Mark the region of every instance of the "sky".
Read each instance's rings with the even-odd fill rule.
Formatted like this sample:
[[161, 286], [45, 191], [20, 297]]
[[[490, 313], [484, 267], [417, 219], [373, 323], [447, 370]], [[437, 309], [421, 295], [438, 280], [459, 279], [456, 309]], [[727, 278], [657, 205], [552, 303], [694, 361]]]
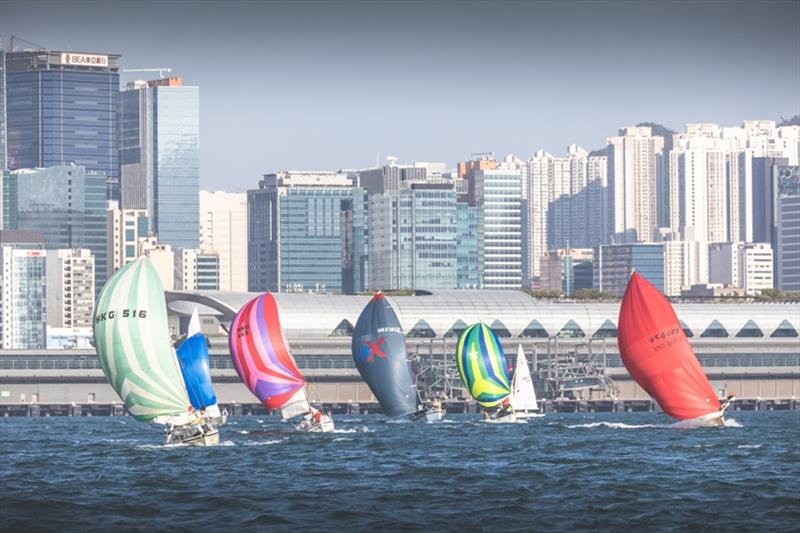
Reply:
[[[600, 148], [619, 128], [642, 122], [656, 122], [681, 131], [687, 122], [713, 122], [734, 127], [747, 119], [778, 119], [800, 114], [800, 2], [689, 1], [417, 2], [102, 1], [1, 1], [0, 32], [7, 50], [12, 34], [50, 49], [122, 54], [123, 68], [169, 67], [188, 84], [201, 87], [201, 188], [232, 190], [254, 188], [263, 173], [292, 169], [330, 170], [369, 167], [391, 155], [403, 162], [442, 161], [451, 166], [477, 152], [511, 153], [526, 159], [541, 148], [559, 156], [574, 142], [589, 150]], [[123, 82], [142, 76], [126, 73]]]

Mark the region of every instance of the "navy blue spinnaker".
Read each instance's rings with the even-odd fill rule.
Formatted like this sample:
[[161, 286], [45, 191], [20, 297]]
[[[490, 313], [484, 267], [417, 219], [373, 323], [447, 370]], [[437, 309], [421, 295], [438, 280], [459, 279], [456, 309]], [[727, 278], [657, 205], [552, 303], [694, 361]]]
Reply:
[[399, 320], [391, 305], [382, 293], [377, 293], [370, 301], [359, 316], [352, 338], [352, 354], [357, 368], [372, 392], [379, 402], [385, 415], [395, 417], [416, 413], [418, 403], [418, 392], [408, 359], [405, 337]]

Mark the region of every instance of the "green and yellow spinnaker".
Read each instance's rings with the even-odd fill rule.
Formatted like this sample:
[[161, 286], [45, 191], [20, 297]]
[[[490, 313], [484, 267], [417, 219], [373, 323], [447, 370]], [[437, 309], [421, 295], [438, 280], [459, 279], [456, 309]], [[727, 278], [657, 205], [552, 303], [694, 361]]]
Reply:
[[492, 330], [483, 323], [477, 323], [468, 327], [461, 335], [458, 342], [456, 356], [460, 376], [470, 393], [481, 406], [488, 408], [496, 406], [510, 395], [510, 383], [505, 356], [501, 344]]
[[94, 338], [96, 351], [108, 380], [125, 404], [128, 410], [137, 420], [148, 421], [160, 416], [185, 414], [190, 403], [168, 332], [166, 303], [162, 285], [155, 269], [146, 257], [142, 257], [118, 270], [108, 281], [101, 292], [94, 310]]

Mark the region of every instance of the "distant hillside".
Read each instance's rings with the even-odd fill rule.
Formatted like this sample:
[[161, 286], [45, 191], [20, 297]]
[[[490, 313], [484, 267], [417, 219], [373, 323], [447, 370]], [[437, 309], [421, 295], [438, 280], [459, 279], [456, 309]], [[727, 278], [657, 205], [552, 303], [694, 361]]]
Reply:
[[800, 115], [796, 115], [788, 119], [781, 116], [779, 126], [800, 126]]

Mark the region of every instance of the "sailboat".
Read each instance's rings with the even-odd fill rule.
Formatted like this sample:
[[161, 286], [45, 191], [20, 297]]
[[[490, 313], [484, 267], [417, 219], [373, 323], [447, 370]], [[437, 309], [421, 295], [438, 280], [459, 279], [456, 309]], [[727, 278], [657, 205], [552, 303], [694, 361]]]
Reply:
[[357, 321], [352, 338], [352, 355], [357, 368], [362, 377], [378, 400], [385, 415], [394, 418], [406, 417], [412, 420], [438, 421], [442, 419], [444, 410], [431, 404], [424, 407], [409, 363], [405, 337], [399, 320], [391, 305], [381, 292], [377, 292], [363, 310]]
[[138, 421], [151, 422], [166, 425], [167, 444], [213, 445], [218, 443], [219, 433], [217, 429], [209, 426], [191, 406], [176, 355], [168, 333], [166, 303], [162, 284], [155, 269], [146, 257], [141, 257], [118, 270], [108, 281], [100, 293], [94, 312], [93, 334], [96, 351], [105, 375], [131, 415]]
[[544, 414], [539, 412], [539, 406], [537, 401], [533, 384], [528, 366], [526, 357], [521, 345], [518, 345], [517, 359], [511, 387], [511, 403], [517, 418], [527, 418], [544, 416]]
[[654, 398], [665, 413], [680, 421], [691, 421], [690, 425], [724, 426], [724, 413], [733, 395], [722, 405], [692, 350], [681, 324], [668, 300], [654, 287], [635, 271], [630, 278], [621, 303], [618, 326], [618, 344], [622, 360], [633, 379]]
[[208, 341], [201, 331], [198, 310], [194, 306], [187, 330], [186, 337], [177, 347], [176, 351], [189, 398], [192, 405], [210, 424], [221, 425], [227, 421], [227, 414], [220, 411], [211, 381], [209, 351]]
[[517, 418], [509, 398], [511, 391], [507, 365], [502, 346], [493, 331], [483, 323], [476, 323], [464, 330], [458, 340], [456, 355], [458, 369], [463, 382], [472, 396], [482, 408], [485, 420], [495, 422], [515, 422]]
[[242, 381], [268, 410], [280, 409], [284, 421], [292, 421], [296, 424], [295, 429], [301, 432], [328, 432], [334, 429], [332, 418], [327, 414], [311, 406], [305, 393], [305, 379], [298, 369], [286, 343], [279, 320], [277, 304], [272, 294], [264, 293], [245, 304], [231, 323], [229, 334], [229, 344], [233, 363]]

